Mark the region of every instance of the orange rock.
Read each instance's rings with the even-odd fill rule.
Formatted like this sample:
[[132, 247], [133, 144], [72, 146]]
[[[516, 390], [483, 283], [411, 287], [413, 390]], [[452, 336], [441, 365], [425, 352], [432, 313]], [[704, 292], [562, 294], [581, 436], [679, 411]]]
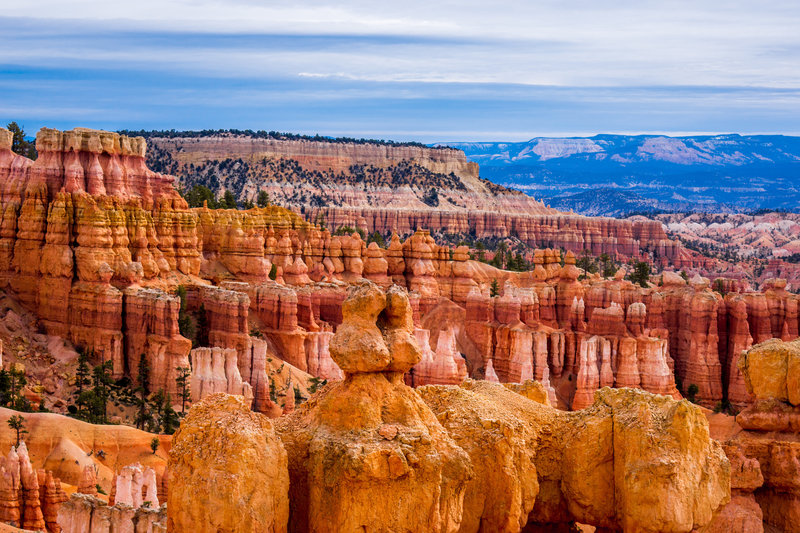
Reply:
[[239, 397], [215, 393], [192, 407], [174, 436], [169, 465], [168, 508], [168, 530], [176, 532], [277, 532], [286, 531], [289, 512], [287, 493], [289, 486], [286, 453], [279, 439], [275, 436], [271, 422], [264, 416], [251, 412], [249, 404]]
[[715, 510], [729, 501], [730, 466], [719, 444], [709, 438], [708, 424], [697, 406], [630, 389], [598, 391], [594, 405], [583, 411], [569, 414], [530, 400], [502, 386], [482, 381], [469, 381], [460, 387], [428, 386], [419, 391], [455, 441], [469, 452], [476, 474], [466, 490], [462, 531], [521, 531], [543, 527], [548, 531], [558, 531], [557, 523], [579, 522], [613, 530], [638, 531], [689, 531], [709, 523]]
[[468, 457], [446, 434], [433, 415], [413, 390], [402, 384], [401, 377], [419, 358], [420, 351], [412, 337], [411, 307], [405, 294], [397, 291], [385, 295], [373, 284], [366, 282], [352, 288], [344, 305], [344, 320], [331, 343], [331, 354], [345, 373], [345, 381], [329, 385], [290, 415], [278, 421], [278, 431], [289, 453], [291, 520], [291, 531], [341, 531], [369, 527], [378, 530], [457, 531], [461, 517], [465, 483], [472, 474]]

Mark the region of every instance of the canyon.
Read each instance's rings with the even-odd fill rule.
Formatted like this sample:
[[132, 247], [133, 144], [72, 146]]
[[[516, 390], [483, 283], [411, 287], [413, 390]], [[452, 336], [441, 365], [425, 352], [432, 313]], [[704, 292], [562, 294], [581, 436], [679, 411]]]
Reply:
[[[86, 523], [143, 520], [151, 530], [233, 526], [238, 531], [328, 531], [323, 515], [348, 531], [367, 521], [388, 530], [473, 531], [556, 531], [586, 523], [605, 531], [689, 531], [720, 526], [721, 516], [760, 516], [768, 523], [786, 525], [794, 510], [797, 483], [768, 460], [776, 453], [793, 454], [796, 377], [793, 358], [757, 354], [792, 353], [799, 333], [798, 298], [785, 278], [764, 279], [757, 290], [742, 279], [678, 275], [682, 265], [700, 260], [667, 237], [660, 223], [636, 223], [553, 213], [534, 200], [487, 186], [461, 154], [416, 147], [355, 148], [343, 143], [334, 163], [310, 150], [304, 163], [339, 169], [412, 160], [433, 174], [447, 172], [497, 202], [469, 209], [403, 209], [403, 216], [369, 215], [387, 207], [308, 207], [302, 215], [276, 205], [243, 209], [190, 208], [175, 186], [175, 177], [148, 169], [145, 139], [79, 128], [71, 131], [41, 130], [35, 162], [12, 152], [9, 132], [0, 129], [0, 332], [3, 368], [23, 368], [28, 377], [25, 396], [58, 413], [67, 413], [79, 351], [94, 364], [109, 362], [113, 379], [137, 380], [142, 358], [149, 364], [152, 387], [177, 397], [179, 368], [190, 368], [190, 410], [175, 437], [159, 436], [158, 453], [149, 451], [151, 435], [125, 426], [96, 426], [46, 413], [24, 413], [31, 433], [25, 443], [53, 502], [58, 499], [70, 532]], [[546, 243], [532, 252], [531, 269], [515, 273], [470, 259], [470, 247], [439, 244], [430, 230], [444, 225], [499, 235], [515, 230], [521, 239]], [[610, 278], [582, 270], [571, 249], [640, 257], [648, 249], [668, 268], [641, 284], [628, 280], [625, 266]], [[96, 467], [96, 484], [108, 492], [141, 477], [140, 496], [111, 504], [93, 494], [86, 467]], [[355, 232], [337, 235], [316, 223], [324, 211], [327, 225], [396, 230], [383, 248]], [[265, 447], [253, 455], [229, 457], [224, 450], [207, 449], [202, 436], [216, 431], [248, 450]], [[227, 142], [184, 151], [187, 165], [228, 152]], [[737, 436], [714, 436], [714, 417], [736, 412]], [[374, 501], [391, 508], [413, 493], [416, 512], [376, 513]], [[262, 485], [269, 478], [258, 504], [245, 505], [235, 496]], [[64, 502], [55, 479], [87, 491]], [[199, 488], [209, 486], [205, 511], [187, 503]], [[243, 147], [262, 159], [270, 147], [265, 143]], [[195, 453], [207, 469], [193, 472], [188, 461]], [[4, 431], [1, 449], [20, 449]], [[512, 202], [533, 202], [524, 215]], [[99, 446], [104, 460], [85, 455]], [[242, 472], [233, 481], [218, 471]], [[514, 475], [499, 474], [501, 460]], [[755, 459], [764, 482], [756, 485]], [[663, 492], [645, 494], [653, 483]], [[342, 463], [332, 474], [324, 465]]]

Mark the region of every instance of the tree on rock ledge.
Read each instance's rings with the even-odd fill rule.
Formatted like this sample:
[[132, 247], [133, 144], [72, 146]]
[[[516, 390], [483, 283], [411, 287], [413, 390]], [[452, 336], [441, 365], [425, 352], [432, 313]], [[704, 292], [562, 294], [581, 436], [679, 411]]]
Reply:
[[25, 428], [25, 419], [20, 415], [13, 415], [8, 419], [7, 423], [10, 428], [16, 432], [16, 446], [20, 445], [22, 435], [29, 433]]
[[12, 133], [12, 151], [18, 154], [33, 160], [37, 159], [37, 154], [34, 142], [30, 142], [25, 139], [25, 134], [23, 128], [13, 121], [7, 125], [7, 129]]

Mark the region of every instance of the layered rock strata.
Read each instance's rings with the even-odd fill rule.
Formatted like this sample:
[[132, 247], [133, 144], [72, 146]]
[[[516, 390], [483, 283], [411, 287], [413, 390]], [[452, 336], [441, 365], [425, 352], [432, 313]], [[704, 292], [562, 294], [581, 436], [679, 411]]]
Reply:
[[[742, 409], [752, 401], [737, 363], [743, 349], [772, 337], [789, 340], [798, 336], [798, 299], [781, 280], [770, 280], [756, 293], [736, 284], [714, 283], [728, 292], [724, 297], [703, 277], [687, 282], [669, 271], [644, 288], [623, 280], [624, 272], [609, 280], [581, 272], [573, 254], [548, 248], [534, 251], [532, 271], [519, 273], [503, 271], [469, 259], [468, 248], [439, 246], [427, 231], [416, 231], [403, 242], [396, 234], [385, 249], [364, 242], [358, 234], [334, 236], [280, 207], [244, 210], [189, 209], [166, 176], [147, 170], [142, 161], [143, 141], [105, 132], [42, 130], [41, 156], [35, 163], [12, 153], [5, 133], [0, 142], [0, 285], [39, 317], [42, 328], [93, 354], [92, 363], [111, 360], [115, 377], [135, 378], [141, 356], [151, 365], [153, 387], [175, 395], [176, 368], [189, 366], [190, 340], [181, 336], [177, 320], [187, 311], [204, 329], [205, 339], [193, 339], [200, 347], [235, 349], [240, 378], [252, 387], [255, 409], [272, 410], [265, 362], [275, 357], [320, 379], [343, 379], [343, 373], [330, 356], [329, 342], [341, 322], [346, 286], [367, 278], [385, 289], [393, 283], [409, 290], [418, 337], [430, 339], [422, 360], [407, 378], [410, 383], [457, 383], [467, 375], [516, 382], [531, 378], [549, 382], [558, 405], [579, 408], [591, 404], [594, 390], [604, 386], [628, 386], [673, 396], [697, 388], [695, 400], [710, 408], [723, 401]], [[654, 228], [623, 229], [600, 219], [578, 239], [571, 221], [551, 232], [532, 226], [528, 233], [544, 240], [567, 239], [597, 253], [602, 234], [618, 231], [612, 243], [627, 254], [631, 239], [661, 239]], [[186, 310], [172, 292], [180, 283], [188, 288]], [[494, 280], [501, 289], [496, 297], [488, 295]], [[506, 235], [516, 226], [502, 223]], [[473, 220], [476, 231], [486, 226]]]

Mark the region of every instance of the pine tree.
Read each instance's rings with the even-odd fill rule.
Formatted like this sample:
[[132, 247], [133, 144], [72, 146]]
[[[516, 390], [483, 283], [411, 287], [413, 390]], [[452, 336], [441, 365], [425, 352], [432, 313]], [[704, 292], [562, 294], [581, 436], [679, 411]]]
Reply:
[[91, 404], [92, 422], [105, 424], [108, 422], [107, 413], [107, 405], [111, 395], [111, 388], [114, 382], [111, 375], [113, 368], [113, 364], [110, 360], [94, 367], [92, 380], [93, 386], [91, 393]]
[[263, 190], [259, 190], [257, 197], [256, 203], [260, 208], [264, 208], [270, 205], [270, 198], [267, 192]]
[[30, 411], [30, 403], [24, 396], [22, 392], [24, 387], [27, 383], [27, 379], [24, 370], [12, 368], [8, 371], [9, 387], [9, 405], [12, 409], [20, 411]]
[[25, 419], [20, 415], [12, 415], [7, 421], [8, 426], [15, 431], [16, 435], [16, 446], [20, 446], [19, 445], [21, 441], [21, 435], [29, 433], [25, 428]]
[[493, 279], [490, 286], [490, 297], [494, 297], [498, 296], [500, 291], [499, 286], [497, 279]]
[[237, 209], [237, 204], [236, 200], [234, 196], [230, 190], [226, 190], [222, 198], [219, 202], [219, 207], [223, 209]]
[[36, 160], [37, 156], [34, 143], [28, 142], [25, 138], [25, 134], [23, 128], [13, 121], [7, 125], [7, 129], [12, 133], [12, 144], [11, 148], [13, 152], [28, 158]]
[[209, 346], [209, 340], [208, 336], [209, 330], [209, 326], [206, 311], [202, 303], [198, 311], [196, 326], [196, 341], [197, 346]]
[[628, 276], [629, 280], [640, 285], [640, 286], [644, 288], [648, 287], [648, 283], [650, 276], [650, 266], [647, 262], [635, 262], [633, 272]]
[[152, 423], [152, 417], [149, 411], [149, 404], [148, 399], [150, 392], [150, 366], [145, 356], [141, 354], [137, 370], [137, 381], [138, 385], [134, 392], [136, 395], [135, 403], [137, 407], [137, 411], [135, 419], [136, 427], [144, 430], [146, 426]]
[[177, 367], [176, 370], [178, 374], [176, 380], [178, 393], [178, 397], [181, 401], [181, 416], [185, 415], [185, 410], [186, 402], [191, 399], [190, 380], [191, 370], [187, 367]]
[[163, 389], [160, 389], [158, 396], [158, 400], [162, 403], [157, 408], [158, 415], [157, 419], [160, 430], [163, 434], [173, 434], [179, 425], [181, 420], [172, 407], [172, 401], [170, 395], [164, 393]]
[[77, 416], [82, 419], [86, 417], [87, 405], [88, 398], [86, 394], [87, 388], [91, 383], [91, 370], [89, 364], [89, 357], [88, 353], [79, 348], [78, 364], [75, 375], [75, 383], [76, 389], [74, 393], [75, 397], [75, 405], [77, 409]]

